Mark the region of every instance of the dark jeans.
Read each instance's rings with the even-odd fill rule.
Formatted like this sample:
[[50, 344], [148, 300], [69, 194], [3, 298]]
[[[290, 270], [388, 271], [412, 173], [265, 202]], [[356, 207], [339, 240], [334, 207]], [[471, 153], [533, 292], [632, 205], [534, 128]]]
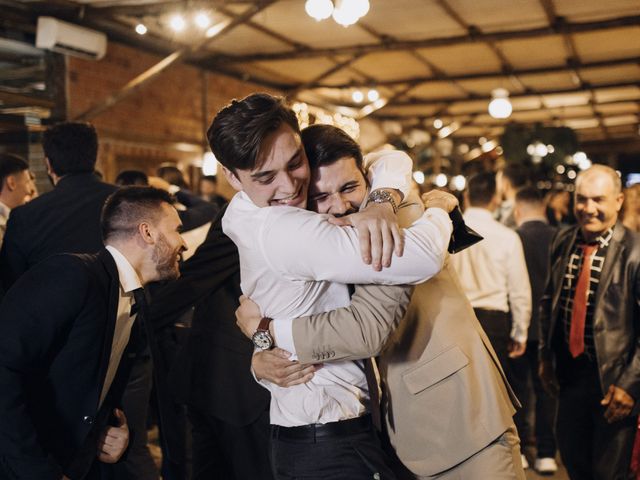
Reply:
[[235, 426], [210, 415], [204, 414], [190, 406], [188, 410], [189, 418], [192, 424], [192, 480], [210, 480], [214, 479], [235, 480], [273, 480], [269, 458], [269, 413], [266, 409], [253, 424], [245, 426]]
[[556, 451], [556, 443], [553, 428], [558, 401], [545, 392], [538, 375], [538, 342], [529, 340], [524, 356], [509, 359], [509, 369], [511, 376], [510, 381], [516, 395], [524, 407], [514, 414], [514, 421], [523, 444], [531, 435], [530, 427], [528, 423], [532, 406], [529, 402], [532, 392], [534, 399], [534, 414], [535, 436], [537, 451], [537, 458], [555, 457]]
[[373, 479], [384, 480], [396, 480], [395, 476], [388, 465], [388, 460], [381, 447], [378, 436], [373, 427], [369, 432], [358, 433], [317, 440], [315, 443], [287, 441], [275, 438], [271, 438], [271, 460], [276, 480], [369, 480]]
[[605, 409], [600, 403], [603, 397], [596, 362], [590, 362], [583, 356], [575, 360], [567, 358], [558, 360], [563, 362], [562, 369], [564, 373], [560, 386], [559, 405], [556, 425], [558, 445], [562, 459], [572, 480], [623, 480], [635, 477], [629, 475], [629, 469], [633, 444], [637, 427], [637, 415], [609, 424], [604, 418]]

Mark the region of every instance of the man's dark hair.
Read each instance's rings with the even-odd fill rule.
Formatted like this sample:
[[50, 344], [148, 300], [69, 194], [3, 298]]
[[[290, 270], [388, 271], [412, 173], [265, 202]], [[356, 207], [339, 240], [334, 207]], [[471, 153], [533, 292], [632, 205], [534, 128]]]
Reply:
[[289, 126], [296, 135], [300, 133], [299, 125], [295, 114], [282, 98], [263, 93], [257, 93], [248, 96], [241, 100], [234, 100], [218, 112], [207, 132], [208, 141], [212, 151], [220, 163], [234, 173], [238, 170], [252, 170], [261, 167], [264, 162], [260, 157], [263, 142], [269, 135], [276, 131], [284, 124]]
[[515, 201], [517, 202], [539, 206], [544, 205], [544, 196], [542, 192], [538, 189], [532, 186], [527, 186], [522, 188], [517, 191], [515, 197]]
[[176, 185], [182, 189], [189, 189], [188, 185], [185, 180], [184, 176], [182, 172], [175, 164], [171, 163], [163, 163], [158, 167], [157, 172], [157, 176], [163, 179], [172, 185]]
[[61, 176], [73, 173], [88, 173], [94, 171], [98, 149], [98, 137], [95, 129], [91, 124], [83, 123], [66, 122], [54, 125], [45, 131], [42, 142], [44, 153], [56, 175]]
[[116, 185], [123, 186], [129, 186], [134, 185], [141, 186], [145, 186], [149, 184], [148, 180], [148, 176], [143, 172], [138, 170], [125, 170], [120, 172], [117, 176], [115, 180]]
[[215, 175], [205, 175], [200, 178], [200, 182], [201, 181], [205, 180], [217, 185], [217, 176]]
[[317, 124], [305, 128], [301, 133], [301, 137], [310, 166], [313, 169], [323, 166], [330, 165], [344, 157], [353, 157], [359, 170], [363, 171], [363, 158], [361, 150], [357, 142], [350, 137], [345, 131], [337, 127], [329, 125]]
[[518, 189], [528, 184], [529, 177], [527, 169], [521, 165], [508, 165], [502, 170], [502, 174], [504, 178], [508, 179], [514, 189]]
[[154, 224], [159, 220], [162, 202], [172, 205], [173, 199], [169, 192], [151, 187], [139, 186], [126, 186], [119, 189], [108, 197], [103, 207], [101, 217], [101, 227], [103, 242], [110, 238], [118, 236], [126, 237], [135, 234], [140, 223], [146, 221]]
[[495, 174], [491, 172], [483, 172], [472, 176], [467, 183], [469, 202], [471, 206], [481, 206], [483, 207], [488, 205], [494, 197], [496, 193], [496, 183]]
[[9, 176], [23, 171], [28, 169], [29, 167], [26, 161], [22, 158], [16, 155], [7, 153], [0, 153], [0, 193], [4, 187], [5, 179]]

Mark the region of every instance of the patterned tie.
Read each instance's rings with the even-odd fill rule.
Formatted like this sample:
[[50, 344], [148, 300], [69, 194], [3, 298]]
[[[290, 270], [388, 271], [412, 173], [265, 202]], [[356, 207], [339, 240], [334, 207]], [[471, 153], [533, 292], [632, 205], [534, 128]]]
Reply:
[[599, 245], [582, 245], [583, 253], [582, 265], [580, 271], [574, 295], [571, 322], [569, 348], [571, 355], [575, 358], [584, 352], [584, 335], [587, 304], [589, 290], [592, 259], [594, 253], [597, 249]]

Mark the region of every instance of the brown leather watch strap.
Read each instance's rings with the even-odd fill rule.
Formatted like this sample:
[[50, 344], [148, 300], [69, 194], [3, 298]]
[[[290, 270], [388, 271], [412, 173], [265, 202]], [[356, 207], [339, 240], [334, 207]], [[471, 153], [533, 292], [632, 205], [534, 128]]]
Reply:
[[267, 317], [263, 317], [260, 321], [256, 331], [268, 331], [269, 329], [269, 325], [272, 320], [272, 318]]

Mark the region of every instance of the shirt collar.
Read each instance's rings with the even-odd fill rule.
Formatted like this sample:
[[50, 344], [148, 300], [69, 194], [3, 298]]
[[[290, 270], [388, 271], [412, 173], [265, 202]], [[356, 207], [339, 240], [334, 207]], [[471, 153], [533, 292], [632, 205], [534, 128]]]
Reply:
[[8, 206], [1, 201], [0, 202], [0, 216], [8, 217], [11, 210]]
[[495, 220], [493, 216], [492, 212], [484, 208], [476, 207], [469, 207], [465, 210], [464, 215], [471, 218], [487, 220]]
[[[589, 243], [594, 244], [596, 243], [599, 244], [599, 248], [604, 248], [608, 246], [612, 238], [614, 229], [611, 227], [591, 242]], [[576, 243], [582, 244], [586, 243], [581, 229], [578, 229], [578, 233], [576, 239]]]
[[142, 288], [142, 284], [135, 270], [123, 254], [117, 249], [111, 245], [107, 245], [106, 248], [108, 252], [112, 255], [117, 267], [120, 285], [124, 293], [128, 293], [139, 288]]

